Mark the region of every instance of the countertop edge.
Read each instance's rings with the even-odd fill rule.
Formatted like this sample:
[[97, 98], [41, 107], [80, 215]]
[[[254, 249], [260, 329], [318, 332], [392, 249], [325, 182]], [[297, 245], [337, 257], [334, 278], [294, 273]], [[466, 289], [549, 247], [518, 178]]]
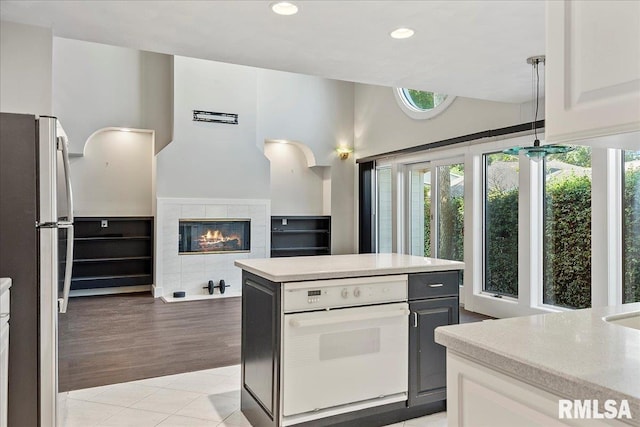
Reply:
[[635, 397], [619, 391], [579, 378], [565, 374], [543, 366], [538, 366], [529, 362], [516, 359], [512, 357], [503, 355], [498, 352], [474, 342], [467, 341], [444, 330], [440, 327], [435, 329], [435, 341], [450, 350], [471, 360], [553, 394], [571, 399], [596, 399], [603, 401], [610, 399], [620, 400], [625, 399], [629, 402], [632, 414], [640, 414], [640, 401]]
[[427, 266], [397, 267], [381, 268], [373, 270], [368, 270], [364, 269], [360, 270], [338, 271], [327, 271], [310, 273], [275, 275], [270, 274], [262, 270], [243, 264], [242, 261], [235, 261], [234, 265], [246, 271], [276, 283], [293, 282], [298, 281], [317, 280], [360, 277], [375, 276], [380, 276], [398, 274], [405, 274], [435, 272], [450, 271], [460, 271], [464, 270], [464, 263], [459, 266], [454, 265], [440, 266]]

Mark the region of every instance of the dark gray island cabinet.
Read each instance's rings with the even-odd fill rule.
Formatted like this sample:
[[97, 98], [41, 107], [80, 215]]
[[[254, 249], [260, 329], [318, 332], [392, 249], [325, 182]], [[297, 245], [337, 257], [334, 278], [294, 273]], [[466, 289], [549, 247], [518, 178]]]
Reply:
[[446, 409], [446, 350], [434, 341], [435, 327], [458, 323], [458, 296], [461, 271], [465, 265], [460, 262], [396, 254], [346, 255], [238, 260], [235, 265], [242, 269], [242, 371], [241, 410], [253, 426], [381, 426], [441, 411]]

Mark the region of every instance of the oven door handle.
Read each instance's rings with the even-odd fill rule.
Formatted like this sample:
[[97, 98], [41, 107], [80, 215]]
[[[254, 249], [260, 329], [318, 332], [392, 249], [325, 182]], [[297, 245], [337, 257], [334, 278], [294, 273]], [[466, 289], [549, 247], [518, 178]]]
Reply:
[[352, 322], [359, 321], [390, 318], [397, 317], [407, 317], [411, 312], [405, 308], [396, 310], [371, 313], [367, 313], [348, 315], [337, 317], [328, 317], [324, 316], [312, 319], [298, 319], [294, 318], [289, 321], [290, 326], [294, 328], [300, 328]]

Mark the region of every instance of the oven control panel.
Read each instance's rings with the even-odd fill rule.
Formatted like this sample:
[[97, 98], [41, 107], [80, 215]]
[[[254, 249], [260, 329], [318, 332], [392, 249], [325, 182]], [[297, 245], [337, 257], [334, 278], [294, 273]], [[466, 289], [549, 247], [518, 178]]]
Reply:
[[407, 275], [393, 275], [391, 276], [376, 276], [359, 278], [337, 279], [284, 283], [283, 288], [283, 304], [285, 312], [303, 311], [374, 304], [379, 303], [407, 301], [407, 287], [408, 279]]

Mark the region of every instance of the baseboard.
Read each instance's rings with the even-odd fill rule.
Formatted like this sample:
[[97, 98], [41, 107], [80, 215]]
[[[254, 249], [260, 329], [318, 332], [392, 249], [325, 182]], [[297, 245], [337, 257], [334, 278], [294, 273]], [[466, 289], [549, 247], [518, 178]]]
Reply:
[[159, 287], [154, 284], [153, 286], [152, 284], [152, 293], [154, 298], [157, 298], [162, 297], [163, 293], [163, 287]]
[[214, 294], [212, 295], [206, 294], [188, 295], [184, 297], [180, 298], [175, 298], [171, 296], [166, 296], [164, 295], [160, 297], [164, 302], [169, 303], [180, 302], [197, 301], [215, 299], [226, 298], [241, 297], [241, 292], [227, 292], [224, 294]]

